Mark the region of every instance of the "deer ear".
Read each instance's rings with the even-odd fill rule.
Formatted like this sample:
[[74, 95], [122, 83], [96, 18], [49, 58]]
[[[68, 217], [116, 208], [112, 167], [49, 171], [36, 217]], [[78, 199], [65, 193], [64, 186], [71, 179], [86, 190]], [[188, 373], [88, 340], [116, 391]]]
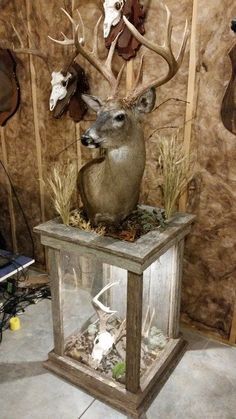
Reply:
[[137, 112], [141, 114], [144, 113], [150, 113], [153, 109], [155, 104], [156, 98], [156, 93], [154, 88], [152, 88], [148, 90], [143, 94], [138, 99], [135, 105], [135, 108]]
[[91, 109], [97, 113], [98, 113], [101, 108], [103, 105], [102, 101], [97, 97], [95, 96], [84, 94], [81, 95], [81, 96], [83, 100]]

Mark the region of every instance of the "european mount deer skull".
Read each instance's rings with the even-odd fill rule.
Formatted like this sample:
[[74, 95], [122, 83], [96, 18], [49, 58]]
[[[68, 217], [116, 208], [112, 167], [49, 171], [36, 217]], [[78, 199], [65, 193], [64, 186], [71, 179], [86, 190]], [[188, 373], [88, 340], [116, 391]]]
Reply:
[[106, 356], [110, 351], [120, 337], [125, 327], [126, 323], [125, 321], [121, 322], [120, 326], [113, 335], [107, 329], [108, 320], [117, 312], [112, 310], [99, 301], [99, 297], [112, 287], [120, 284], [117, 282], [113, 282], [106, 285], [92, 300], [92, 304], [98, 316], [99, 320], [99, 331], [93, 343], [93, 348], [90, 359], [90, 366], [96, 369], [99, 365], [105, 355]]
[[121, 20], [122, 14], [122, 10], [124, 6], [125, 0], [105, 0], [103, 5], [104, 9], [105, 17], [103, 26], [104, 32], [104, 38], [106, 38], [109, 36], [112, 26], [116, 26], [119, 22]]
[[124, 22], [134, 37], [145, 47], [164, 59], [168, 66], [166, 74], [158, 74], [152, 81], [142, 82], [143, 54], [141, 57], [138, 72], [132, 90], [124, 97], [120, 97], [118, 91], [119, 84], [124, 70], [124, 64], [116, 75], [112, 68], [112, 62], [119, 34], [112, 43], [105, 62], [101, 61], [98, 55], [98, 31], [102, 16], [98, 21], [94, 29], [93, 50], [86, 45], [85, 32], [82, 18], [78, 10], [78, 22], [63, 10], [71, 23], [74, 36], [70, 39], [63, 34], [63, 40], [51, 39], [55, 42], [64, 46], [73, 45], [77, 56], [81, 55], [103, 76], [110, 86], [109, 95], [105, 100], [94, 96], [82, 95], [83, 99], [92, 110], [98, 114], [95, 123], [81, 136], [81, 141], [84, 146], [91, 148], [100, 148], [104, 150], [104, 155], [91, 161], [83, 166], [79, 173], [79, 189], [85, 212], [92, 223], [96, 225], [101, 222], [109, 224], [118, 224], [132, 212], [138, 204], [140, 187], [145, 166], [145, 147], [142, 123], [142, 117], [153, 110], [155, 102], [155, 89], [166, 83], [175, 76], [182, 62], [188, 36], [188, 24], [186, 23], [177, 59], [173, 53], [171, 43], [172, 27], [170, 10], [165, 6], [167, 17], [164, 45], [160, 45], [154, 41], [148, 39], [139, 33], [137, 29], [123, 16]]
[[72, 78], [72, 73], [71, 75], [68, 71], [65, 75], [60, 71], [61, 72], [54, 72], [56, 71], [52, 72], [52, 77], [51, 82], [52, 88], [49, 103], [50, 111], [53, 111], [55, 107], [59, 100], [61, 100], [65, 98], [67, 94], [67, 88], [69, 80]]
[[[13, 34], [12, 41], [8, 40], [0, 40], [0, 47], [11, 55], [11, 50], [15, 55], [24, 54], [36, 56], [42, 59], [46, 65], [46, 67], [52, 77], [51, 81], [52, 89], [49, 102], [49, 107], [55, 118], [59, 118], [68, 109], [71, 117], [77, 122], [81, 120], [87, 110], [87, 106], [81, 98], [81, 94], [89, 91], [88, 81], [84, 71], [80, 65], [74, 62], [74, 60], [77, 54], [73, 54], [65, 64], [60, 72], [52, 71], [54, 63], [49, 54], [42, 50], [34, 43], [33, 38], [23, 19], [21, 23], [23, 33], [28, 35], [31, 45], [30, 47], [26, 47], [20, 34], [20, 33], [13, 23], [10, 24]], [[8, 87], [5, 82], [3, 91], [5, 91]], [[13, 45], [17, 39], [18, 46]], [[16, 111], [16, 107], [14, 104], [14, 108]], [[10, 85], [9, 84], [10, 90], [12, 90]], [[8, 63], [10, 67], [12, 66]]]

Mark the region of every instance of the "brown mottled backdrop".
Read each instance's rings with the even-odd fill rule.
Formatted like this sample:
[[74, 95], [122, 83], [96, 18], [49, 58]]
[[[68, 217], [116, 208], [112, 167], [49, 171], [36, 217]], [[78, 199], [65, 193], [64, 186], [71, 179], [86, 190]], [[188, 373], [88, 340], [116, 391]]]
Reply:
[[201, 170], [195, 191], [189, 203], [189, 210], [197, 215], [197, 222], [191, 236], [187, 241], [185, 271], [183, 289], [183, 300], [182, 309], [187, 319], [198, 322], [218, 331], [225, 337], [229, 335], [231, 324], [236, 285], [236, 136], [227, 131], [223, 125], [220, 115], [221, 104], [226, 87], [231, 77], [231, 66], [228, 54], [229, 49], [236, 41], [236, 37], [230, 29], [231, 20], [236, 14], [236, 5], [234, 1], [228, 0], [219, 0], [209, 3], [209, 8], [204, 0], [199, 0], [198, 30], [199, 36], [198, 92], [195, 127], [192, 148], [196, 150], [198, 162]]
[[[235, 190], [236, 171], [235, 158], [236, 138], [225, 129], [220, 119], [220, 106], [231, 68], [227, 53], [234, 38], [229, 29], [231, 18], [236, 15], [232, 0], [217, 0], [208, 5], [203, 0], [199, 0], [198, 33], [198, 58], [196, 92], [196, 112], [191, 146], [199, 165], [199, 174], [191, 188], [188, 210], [197, 215], [197, 222], [186, 244], [182, 306], [183, 318], [188, 321], [199, 323], [219, 332], [225, 337], [229, 336], [235, 292], [236, 273], [235, 238], [236, 217]], [[0, 158], [4, 160], [22, 204], [31, 228], [43, 220], [52, 217], [53, 212], [45, 181], [55, 155], [78, 136], [79, 128], [67, 117], [55, 121], [48, 110], [50, 86], [49, 72], [40, 58], [19, 55], [18, 76], [21, 87], [21, 104], [18, 111], [1, 133]], [[32, 31], [32, 37], [40, 48], [47, 52], [55, 69], [59, 70], [70, 50], [52, 44], [47, 38], [47, 33], [59, 38], [61, 29], [69, 34], [67, 22], [60, 12], [60, 7], [65, 7], [69, 12], [79, 6], [88, 30], [87, 40], [91, 39], [89, 33], [101, 11], [101, 1], [89, 0], [67, 0], [47, 1], [14, 0], [1, 3], [0, 37], [12, 39], [12, 30], [5, 22], [14, 21], [27, 45], [29, 41], [20, 20], [20, 13]], [[10, 196], [6, 178], [0, 168], [0, 225], [10, 247], [15, 234], [17, 250], [26, 254], [31, 254], [31, 244], [15, 198]], [[157, 165], [158, 156], [157, 147], [158, 137], [154, 136], [147, 141], [147, 164], [142, 186], [141, 201], [153, 205], [161, 205], [160, 182]], [[145, 125], [146, 139], [157, 127], [183, 125], [185, 115], [185, 103], [170, 101], [147, 118]], [[175, 78], [157, 91], [157, 104], [168, 98], [186, 99], [188, 78], [189, 46], [181, 69]], [[192, 1], [184, 0], [167, 0], [167, 4], [172, 12], [174, 25], [173, 38], [174, 52], [178, 49], [186, 17], [191, 23]], [[159, 2], [152, 0], [146, 24], [147, 36], [161, 43], [166, 14], [160, 9]], [[145, 78], [150, 79], [165, 68], [152, 53], [147, 53], [145, 64]], [[89, 74], [92, 93], [102, 95], [107, 86], [90, 66], [81, 60]], [[90, 150], [75, 145], [60, 158], [77, 157], [79, 167], [93, 155]], [[37, 260], [44, 265], [44, 253], [38, 239], [34, 236]], [[90, 121], [81, 123], [81, 130], [86, 129]], [[91, 120], [95, 116], [90, 114], [86, 118]], [[11, 212], [12, 198], [14, 207]], [[101, 54], [105, 53], [101, 46]], [[14, 219], [16, 227], [14, 235]]]

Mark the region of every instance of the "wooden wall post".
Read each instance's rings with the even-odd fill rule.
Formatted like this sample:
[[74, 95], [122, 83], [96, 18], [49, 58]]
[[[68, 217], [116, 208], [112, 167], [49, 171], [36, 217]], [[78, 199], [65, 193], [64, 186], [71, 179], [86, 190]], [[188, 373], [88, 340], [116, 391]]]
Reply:
[[[36, 148], [37, 168], [38, 166], [39, 184], [40, 202], [41, 216], [42, 222], [45, 222], [45, 207], [44, 184], [43, 176], [42, 155], [42, 149], [40, 133], [39, 122], [39, 117], [37, 103], [37, 94], [36, 77], [36, 73], [33, 61], [33, 56], [31, 55], [29, 56], [30, 64], [31, 86], [32, 99], [33, 109], [33, 115], [35, 138]], [[31, 6], [30, 5], [30, 1], [26, 0], [27, 25], [29, 33], [31, 33], [30, 14], [31, 16], [30, 10]], [[32, 48], [31, 41], [30, 37], [28, 37], [29, 47]]]
[[[193, 0], [192, 24], [190, 44], [189, 70], [187, 97], [186, 111], [184, 133], [184, 143], [185, 151], [187, 158], [189, 157], [192, 131], [192, 126], [194, 114], [195, 100], [195, 90], [196, 68], [196, 56], [197, 28], [197, 22], [198, 0]], [[185, 212], [186, 208], [188, 196], [187, 195], [187, 191], [185, 191], [180, 198], [179, 205], [179, 210]]]
[[126, 94], [127, 94], [131, 91], [133, 84], [133, 79], [134, 75], [133, 68], [133, 60], [129, 60], [128, 62], [127, 60], [126, 71]]
[[126, 389], [131, 392], [135, 393], [139, 390], [140, 382], [140, 366], [141, 354], [142, 312], [143, 290], [143, 274], [139, 275], [128, 271], [127, 298], [127, 329], [126, 352]]
[[182, 273], [183, 258], [184, 250], [184, 239], [183, 239], [175, 245], [174, 250], [174, 254], [172, 263], [173, 265], [173, 275], [171, 279], [170, 300], [169, 326], [169, 337], [175, 339], [179, 338], [180, 311], [181, 297]]
[[64, 351], [64, 339], [63, 316], [63, 312], [62, 289], [62, 277], [60, 267], [60, 251], [48, 247], [48, 261], [50, 281], [51, 292], [52, 298], [52, 317], [53, 323], [54, 345], [54, 352], [58, 355], [63, 355]]

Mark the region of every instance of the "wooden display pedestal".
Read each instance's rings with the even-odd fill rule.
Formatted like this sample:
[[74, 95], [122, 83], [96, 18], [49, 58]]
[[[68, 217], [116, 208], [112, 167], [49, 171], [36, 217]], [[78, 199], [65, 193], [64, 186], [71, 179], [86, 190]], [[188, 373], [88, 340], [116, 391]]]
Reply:
[[[123, 242], [109, 237], [103, 237], [60, 224], [56, 219], [38, 226], [34, 230], [41, 234], [41, 242], [48, 248], [49, 265], [51, 282], [54, 341], [54, 348], [45, 364], [46, 368], [88, 392], [95, 397], [134, 418], [140, 418], [144, 413], [180, 359], [184, 352], [186, 344], [179, 334], [179, 319], [181, 288], [182, 262], [185, 237], [189, 232], [195, 217], [191, 215], [177, 213], [164, 231], [158, 230], [150, 232], [143, 236], [134, 243]], [[60, 259], [63, 252], [92, 260], [96, 259], [95, 270], [102, 279], [101, 288], [106, 283], [107, 267], [111, 267], [110, 272], [111, 279], [115, 280], [120, 277], [118, 292], [113, 289], [109, 295], [109, 305], [114, 309], [113, 305], [122, 318], [126, 318], [126, 364], [125, 385], [119, 382], [65, 354], [65, 346], [69, 336], [65, 332], [64, 321], [63, 274], [60, 264]], [[141, 372], [142, 334], [143, 323], [142, 319], [145, 312], [145, 305], [156, 309], [155, 325], [162, 330], [167, 338], [166, 345], [150, 366]], [[79, 296], [84, 292], [83, 282], [75, 289]]]

